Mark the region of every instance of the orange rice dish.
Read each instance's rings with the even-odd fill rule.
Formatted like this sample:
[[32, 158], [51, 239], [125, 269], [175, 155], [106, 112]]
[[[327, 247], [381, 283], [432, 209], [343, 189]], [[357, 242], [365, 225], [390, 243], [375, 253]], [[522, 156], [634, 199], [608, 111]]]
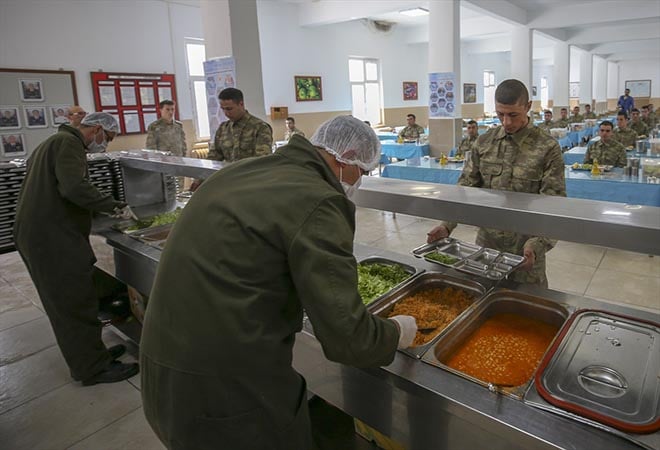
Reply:
[[485, 382], [507, 387], [519, 386], [528, 381], [531, 377], [557, 332], [559, 328], [538, 320], [514, 314], [505, 313], [496, 315], [486, 320], [462, 345], [446, 362], [448, 366]]
[[415, 317], [419, 329], [426, 329], [422, 331], [418, 331], [413, 342], [412, 347], [423, 345], [428, 342], [445, 328], [462, 312], [473, 303], [473, 297], [463, 290], [450, 287], [427, 289], [405, 298], [396, 304], [388, 317], [399, 315], [409, 315]]

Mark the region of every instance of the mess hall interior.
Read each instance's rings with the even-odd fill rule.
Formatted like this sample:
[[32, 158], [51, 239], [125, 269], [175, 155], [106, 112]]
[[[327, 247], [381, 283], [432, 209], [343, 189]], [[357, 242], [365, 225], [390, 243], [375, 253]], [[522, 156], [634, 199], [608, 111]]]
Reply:
[[196, 448], [275, 449], [660, 449], [660, 119], [660, 2], [656, 0], [399, 0], [375, 1], [308, 0], [3, 0], [0, 4], [0, 385], [0, 447], [10, 449], [129, 449]]

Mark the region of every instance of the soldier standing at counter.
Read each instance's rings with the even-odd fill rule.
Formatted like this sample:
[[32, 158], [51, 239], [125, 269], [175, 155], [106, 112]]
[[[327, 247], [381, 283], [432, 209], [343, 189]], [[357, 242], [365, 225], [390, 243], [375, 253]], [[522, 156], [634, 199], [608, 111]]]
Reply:
[[301, 329], [304, 307], [327, 359], [356, 367], [377, 367], [392, 362], [396, 349], [411, 346], [417, 329], [415, 319], [407, 315], [384, 319], [368, 313], [357, 289], [357, 265], [353, 253], [355, 206], [349, 199], [360, 184], [361, 176], [377, 167], [381, 146], [373, 130], [355, 117], [340, 116], [323, 123], [310, 140], [295, 135], [272, 155], [237, 162], [212, 175], [193, 196], [173, 228], [160, 261], [144, 323], [141, 346], [142, 394], [145, 416], [162, 442], [169, 448], [186, 449], [216, 448], [238, 449], [308, 450], [313, 448], [304, 380], [291, 366], [295, 336]]
[[593, 164], [594, 160], [598, 161], [599, 165], [612, 165], [616, 167], [625, 167], [627, 163], [627, 159], [625, 149], [621, 143], [613, 139], [613, 124], [609, 121], [603, 121], [599, 127], [599, 133], [600, 139], [589, 146], [585, 155], [584, 164]]
[[[495, 91], [496, 112], [502, 124], [480, 136], [473, 147], [472, 158], [466, 165], [458, 182], [462, 186], [549, 195], [566, 196], [563, 158], [557, 141], [534, 125], [528, 116], [531, 105], [527, 89], [521, 81], [511, 79], [501, 82]], [[535, 284], [547, 287], [548, 282], [545, 271], [545, 253], [554, 247], [556, 241], [543, 237], [537, 237], [499, 230], [480, 228], [476, 240], [478, 245], [525, 256], [525, 261], [518, 270], [512, 273], [511, 278], [517, 282]], [[444, 222], [428, 232], [428, 243], [447, 237], [457, 224]]]
[[455, 156], [459, 157], [463, 157], [467, 151], [470, 151], [472, 146], [476, 141], [478, 137], [478, 125], [476, 121], [470, 120], [467, 124], [467, 135], [460, 143], [457, 149]]
[[626, 112], [619, 112], [617, 115], [617, 127], [614, 132], [614, 139], [621, 143], [625, 147], [631, 149], [635, 147], [637, 138], [637, 133], [628, 126], [628, 118]]
[[416, 116], [413, 114], [407, 114], [407, 126], [400, 131], [398, 136], [402, 139], [407, 140], [414, 140], [418, 139], [421, 135], [425, 133], [425, 129], [416, 123]]
[[174, 156], [186, 156], [186, 146], [185, 133], [183, 129], [182, 123], [174, 119], [175, 107], [175, 103], [170, 100], [164, 100], [159, 103], [160, 113], [160, 118], [149, 125], [145, 148], [150, 149], [170, 152]]
[[14, 229], [14, 241], [36, 287], [60, 348], [74, 379], [86, 385], [117, 382], [129, 378], [138, 372], [138, 364], [124, 364], [115, 360], [126, 350], [122, 344], [107, 349], [101, 339], [101, 324], [97, 317], [99, 305], [93, 280], [93, 265], [96, 260], [89, 242], [92, 211], [114, 212], [121, 217], [130, 218], [130, 209], [106, 194], [100, 192], [89, 182], [85, 148], [91, 141], [112, 140], [118, 128], [115, 120], [109, 113], [93, 113], [85, 117], [78, 129], [65, 124], [60, 126], [57, 133], [40, 144], [28, 160], [26, 176], [19, 196]]

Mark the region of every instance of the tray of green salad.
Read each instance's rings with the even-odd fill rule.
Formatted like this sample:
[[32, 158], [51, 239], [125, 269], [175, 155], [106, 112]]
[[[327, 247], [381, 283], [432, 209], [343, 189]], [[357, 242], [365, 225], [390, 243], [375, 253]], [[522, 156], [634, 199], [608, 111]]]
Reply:
[[364, 259], [358, 263], [358, 290], [364, 303], [369, 309], [390, 292], [403, 286], [413, 278], [424, 271], [407, 264], [380, 257], [373, 256]]

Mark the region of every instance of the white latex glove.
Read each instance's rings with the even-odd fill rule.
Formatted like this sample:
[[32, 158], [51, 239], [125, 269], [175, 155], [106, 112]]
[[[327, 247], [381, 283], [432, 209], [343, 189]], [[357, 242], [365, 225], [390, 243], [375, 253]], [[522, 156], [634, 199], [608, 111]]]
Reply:
[[130, 207], [131, 206], [126, 205], [125, 207], [121, 208], [115, 208], [113, 217], [117, 218], [138, 220], [137, 216], [134, 214]]
[[403, 349], [407, 348], [411, 346], [416, 335], [418, 328], [415, 317], [410, 316], [406, 315], [398, 315], [389, 318], [397, 323], [399, 330], [399, 334], [398, 349]]

